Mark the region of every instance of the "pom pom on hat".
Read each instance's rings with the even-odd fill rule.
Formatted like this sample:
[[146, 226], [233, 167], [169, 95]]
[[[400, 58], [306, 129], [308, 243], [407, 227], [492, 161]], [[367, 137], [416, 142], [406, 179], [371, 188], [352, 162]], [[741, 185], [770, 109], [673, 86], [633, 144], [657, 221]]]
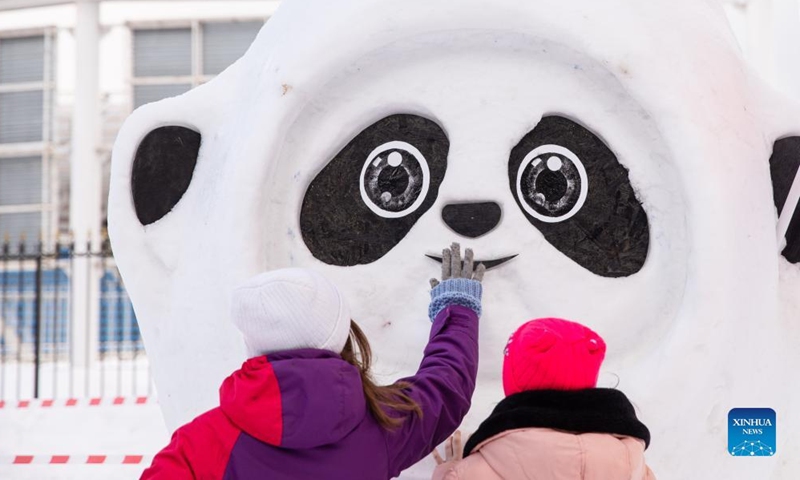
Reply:
[[311, 348], [331, 351], [338, 354], [342, 352], [349, 335], [351, 318], [348, 307], [336, 286], [321, 275], [311, 270], [293, 268], [266, 272], [252, 278], [234, 290], [232, 297], [232, 321], [244, 336], [249, 357], [256, 357], [280, 351]]
[[600, 367], [604, 359], [606, 351], [606, 344], [600, 336], [589, 328], [577, 323], [559, 319], [548, 318], [528, 322], [521, 326], [511, 337], [506, 347], [503, 368], [503, 383], [506, 396], [530, 390], [578, 390], [596, 387]]

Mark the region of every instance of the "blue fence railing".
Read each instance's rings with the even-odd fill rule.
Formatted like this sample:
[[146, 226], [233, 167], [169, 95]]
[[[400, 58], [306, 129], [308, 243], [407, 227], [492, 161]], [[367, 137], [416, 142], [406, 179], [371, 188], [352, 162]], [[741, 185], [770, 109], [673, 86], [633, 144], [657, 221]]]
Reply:
[[[7, 356], [15, 354], [13, 345], [25, 346], [36, 344], [36, 327], [37, 290], [36, 271], [0, 271], [0, 314], [5, 328], [0, 334], [0, 354]], [[137, 321], [129, 298], [115, 270], [106, 270], [100, 279], [99, 320], [99, 338], [98, 347], [100, 352], [127, 351], [143, 348]], [[41, 293], [39, 298], [41, 347], [43, 353], [63, 353], [67, 352], [70, 336], [70, 302], [71, 280], [69, 275], [62, 269], [41, 272], [42, 280]], [[10, 336], [16, 337], [11, 342]]]
[[[82, 365], [95, 360], [115, 360], [120, 377], [123, 373], [122, 362], [132, 364], [134, 378], [138, 377], [138, 358], [144, 356], [144, 347], [134, 311], [114, 261], [108, 241], [95, 251], [90, 246], [78, 252], [73, 244], [56, 244], [48, 250], [40, 246], [0, 244], [0, 401], [4, 397], [8, 375], [15, 374], [18, 392], [23, 364], [33, 364], [33, 397], [38, 398], [42, 364], [46, 363], [55, 372], [54, 362], [69, 362], [70, 390], [73, 389], [75, 358], [83, 358]], [[90, 302], [89, 307], [79, 313], [75, 311], [76, 299]], [[99, 381], [104, 389], [109, 378], [104, 366]], [[86, 351], [72, 351], [80, 344]], [[77, 332], [87, 337], [82, 339], [76, 338]], [[89, 346], [97, 350], [91, 353]], [[54, 386], [59, 380], [53, 378]]]
[[138, 325], [131, 302], [123, 286], [117, 271], [106, 270], [101, 278], [99, 328], [100, 328], [99, 347], [101, 352], [141, 350], [143, 346]]
[[[0, 271], [0, 314], [5, 327], [3, 332], [0, 332], [0, 344], [4, 355], [14, 354], [15, 346], [35, 345], [36, 339], [36, 326], [37, 290], [36, 271], [24, 270], [6, 270]], [[69, 316], [69, 277], [63, 269], [41, 271], [41, 284], [38, 304], [41, 309], [39, 334], [42, 340], [41, 348], [44, 353], [60, 353], [65, 351], [68, 342]], [[7, 337], [14, 336], [13, 341]]]

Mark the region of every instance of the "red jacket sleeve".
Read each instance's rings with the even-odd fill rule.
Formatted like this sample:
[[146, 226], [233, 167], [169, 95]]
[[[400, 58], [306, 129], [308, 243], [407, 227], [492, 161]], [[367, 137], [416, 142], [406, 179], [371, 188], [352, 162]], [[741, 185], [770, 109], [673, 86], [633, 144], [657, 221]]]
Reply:
[[152, 464], [141, 476], [141, 480], [173, 479], [180, 480], [192, 480], [196, 478], [193, 472], [188, 458], [186, 454], [188, 439], [185, 438], [184, 427], [182, 427], [173, 434], [170, 444], [159, 452], [155, 457]]
[[141, 480], [222, 480], [234, 445], [241, 432], [230, 421], [218, 407], [200, 416], [192, 422], [178, 429], [174, 434], [169, 445], [156, 455], [151, 466], [141, 475]]

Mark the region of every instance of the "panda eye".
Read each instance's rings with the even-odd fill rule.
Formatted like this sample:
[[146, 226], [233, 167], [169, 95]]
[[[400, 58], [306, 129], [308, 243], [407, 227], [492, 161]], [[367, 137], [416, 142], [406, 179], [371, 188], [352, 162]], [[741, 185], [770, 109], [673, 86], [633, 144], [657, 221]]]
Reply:
[[311, 182], [306, 191], [300, 214], [300, 228], [304, 242], [314, 257], [328, 265], [345, 266], [364, 265], [377, 261], [397, 246], [435, 202], [446, 172], [449, 141], [443, 129], [434, 121], [417, 115], [397, 114], [379, 120], [356, 135], [330, 160]]
[[521, 205], [528, 214], [544, 223], [557, 223], [570, 219], [580, 211], [584, 204], [588, 195], [589, 183], [585, 167], [578, 157], [568, 149], [554, 145], [545, 145], [530, 152], [521, 163], [517, 177], [517, 194]]
[[800, 208], [789, 210], [793, 205], [787, 207], [787, 202], [800, 171], [800, 137], [795, 136], [780, 139], [774, 144], [773, 153], [770, 159], [770, 165], [775, 205], [777, 209], [780, 224], [782, 220], [787, 221], [785, 236], [786, 247], [781, 254], [791, 263], [800, 265]]
[[602, 139], [578, 123], [560, 116], [547, 116], [512, 149], [508, 164], [509, 185], [520, 208], [532, 226], [539, 230], [550, 244], [570, 259], [596, 275], [612, 278], [631, 276], [643, 268], [649, 252], [649, 224], [647, 215], [630, 181], [628, 171]]
[[380, 146], [369, 155], [362, 169], [360, 183], [362, 199], [369, 209], [377, 215], [384, 218], [401, 218], [414, 212], [422, 205], [430, 187], [430, 170], [426, 159], [418, 149], [408, 143], [400, 141], [393, 141]]

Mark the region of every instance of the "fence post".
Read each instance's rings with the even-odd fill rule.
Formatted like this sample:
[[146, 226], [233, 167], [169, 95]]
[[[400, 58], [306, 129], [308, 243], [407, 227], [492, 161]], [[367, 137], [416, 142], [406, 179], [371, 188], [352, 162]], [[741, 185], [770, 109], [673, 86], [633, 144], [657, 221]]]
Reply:
[[94, 242], [89, 241], [77, 243], [73, 255], [71, 287], [72, 293], [73, 348], [75, 353], [74, 363], [77, 368], [86, 369], [87, 377], [92, 367], [99, 357], [99, 332], [100, 264], [95, 260]]
[[40, 243], [36, 258], [35, 287], [34, 312], [34, 340], [35, 344], [34, 359], [34, 398], [38, 400], [39, 396], [41, 360], [41, 312], [42, 280], [42, 244]]
[[72, 345], [75, 355], [76, 367], [85, 371], [88, 379], [92, 365], [98, 357], [97, 342], [99, 284], [97, 266], [92, 257], [93, 245], [97, 245], [102, 224], [102, 181], [101, 160], [98, 154], [100, 126], [99, 68], [100, 10], [99, 1], [76, 1], [76, 18], [75, 39], [77, 56], [75, 60], [77, 67], [82, 74], [81, 80], [76, 84], [73, 117], [72, 151], [70, 159], [70, 175], [72, 187], [70, 191], [70, 227], [76, 247], [72, 282], [72, 309], [75, 328]]

